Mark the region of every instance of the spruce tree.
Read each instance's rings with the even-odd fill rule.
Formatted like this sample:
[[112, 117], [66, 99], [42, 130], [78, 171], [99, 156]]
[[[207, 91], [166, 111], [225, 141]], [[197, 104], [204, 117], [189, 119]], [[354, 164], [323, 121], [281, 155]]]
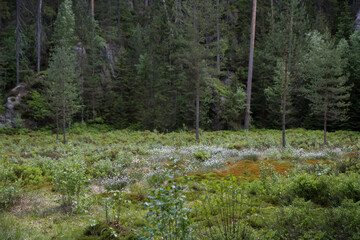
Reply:
[[349, 96], [350, 86], [347, 86], [348, 77], [344, 71], [347, 63], [347, 58], [344, 56], [348, 47], [346, 40], [341, 40], [338, 45], [335, 45], [333, 40], [331, 40], [329, 35], [322, 35], [316, 31], [308, 34], [309, 48], [308, 53], [304, 56], [303, 67], [303, 75], [306, 80], [304, 92], [308, 100], [311, 102], [310, 107], [312, 113], [317, 116], [321, 116], [323, 120], [324, 134], [324, 144], [327, 145], [327, 128], [328, 122], [337, 122], [347, 120], [347, 112], [349, 104], [348, 100]]

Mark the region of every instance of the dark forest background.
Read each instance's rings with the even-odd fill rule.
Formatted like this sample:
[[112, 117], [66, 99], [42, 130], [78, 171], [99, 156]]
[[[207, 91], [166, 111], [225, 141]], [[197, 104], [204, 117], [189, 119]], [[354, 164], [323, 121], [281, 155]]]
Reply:
[[[57, 17], [63, 0], [0, 0], [0, 113], [6, 115], [8, 98], [14, 93], [10, 90], [22, 83], [26, 93], [16, 108], [16, 120], [22, 119], [28, 126], [36, 128], [55, 124], [55, 117], [67, 123], [78, 122], [92, 122], [109, 124], [117, 128], [146, 129], [164, 131], [195, 128], [196, 100], [196, 82], [198, 74], [200, 81], [200, 128], [212, 130], [237, 130], [243, 128], [244, 121], [251, 27], [252, 0], [95, 0], [93, 11], [89, 0], [73, 0], [69, 10], [64, 7], [62, 14], [63, 22]], [[330, 129], [360, 130], [360, 38], [356, 22], [360, 1], [348, 0], [257, 0], [257, 11], [251, 109], [251, 126], [261, 128], [280, 128], [282, 117], [282, 92], [285, 60], [289, 57], [287, 119], [287, 128], [297, 128], [322, 129], [323, 121], [311, 97], [319, 93], [313, 79], [331, 80], [329, 90], [344, 103], [341, 112], [335, 111], [328, 124]], [[62, 100], [55, 82], [71, 79], [63, 90], [67, 92]], [[74, 58], [61, 54], [58, 46], [67, 46], [74, 54]], [[57, 104], [66, 100], [66, 110]], [[75, 76], [71, 72], [65, 68], [74, 68]], [[56, 64], [66, 61], [68, 66]], [[290, 40], [288, 30], [292, 33]]]

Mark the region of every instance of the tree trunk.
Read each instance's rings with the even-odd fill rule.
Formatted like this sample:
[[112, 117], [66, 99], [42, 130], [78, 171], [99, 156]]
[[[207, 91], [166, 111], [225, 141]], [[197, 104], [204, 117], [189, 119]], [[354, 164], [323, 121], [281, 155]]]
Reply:
[[291, 42], [292, 37], [292, 33], [293, 17], [291, 12], [290, 29], [289, 34], [288, 34], [286, 42], [285, 53], [285, 69], [284, 86], [282, 112], [282, 145], [284, 149], [286, 146], [286, 114], [287, 94], [287, 89], [289, 61], [290, 57], [290, 52], [289, 50]]
[[324, 145], [327, 145], [327, 101], [328, 103], [327, 96], [327, 86], [325, 89], [325, 97], [324, 112]]
[[199, 93], [200, 84], [199, 61], [199, 35], [198, 37], [199, 31], [198, 33], [199, 29], [198, 22], [196, 18], [196, 5], [194, 8], [194, 25], [195, 29], [196, 53], [196, 60], [195, 58], [196, 64], [196, 140], [199, 140], [199, 98], [200, 100]]
[[62, 116], [63, 122], [62, 126], [63, 130], [63, 142], [65, 145], [66, 141], [66, 109], [65, 92], [65, 84], [63, 79], [62, 81]]
[[273, 1], [273, 0], [271, 0], [271, 11], [272, 21], [274, 17]]
[[121, 8], [120, 4], [121, 0], [118, 0], [118, 4], [117, 15], [118, 13], [117, 20], [117, 37], [120, 44], [121, 38], [121, 10], [120, 12]]
[[19, 77], [20, 65], [19, 60], [20, 42], [20, 38], [19, 33], [20, 29], [20, 5], [21, 1], [19, 0], [17, 0], [16, 3], [16, 83], [18, 86], [19, 82]]
[[56, 140], [59, 140], [59, 111], [57, 110], [59, 110], [57, 106], [56, 107]]
[[286, 112], [287, 94], [287, 85], [288, 67], [288, 45], [286, 48], [286, 53], [287, 55], [285, 61], [285, 69], [284, 88], [282, 105], [282, 145], [285, 149], [286, 145]]
[[248, 72], [247, 91], [246, 108], [245, 119], [244, 128], [249, 131], [250, 121], [250, 116], [251, 96], [252, 81], [253, 69], [253, 60], [254, 52], [255, 34], [256, 16], [257, 0], [253, 0], [252, 22], [251, 25], [251, 38], [250, 45], [249, 66]]
[[37, 73], [41, 72], [40, 71], [41, 53], [41, 19], [42, 0], [39, 0], [38, 8], [37, 23], [37, 57]]
[[91, 13], [94, 20], [94, 0], [91, 0]]
[[217, 0], [217, 17], [216, 21], [217, 27], [217, 73], [219, 77], [221, 69], [220, 64], [220, 25], [219, 27], [220, 23], [219, 17], [220, 19], [219, 13], [220, 15], [219, 10], [219, 0]]
[[144, 3], [145, 7], [148, 7], [148, 0], [145, 0], [145, 5]]

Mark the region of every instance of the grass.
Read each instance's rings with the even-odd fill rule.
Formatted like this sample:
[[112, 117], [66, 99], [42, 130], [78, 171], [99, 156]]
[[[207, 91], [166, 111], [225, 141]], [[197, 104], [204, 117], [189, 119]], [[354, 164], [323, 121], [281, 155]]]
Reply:
[[[324, 184], [337, 199], [316, 199], [312, 208], [324, 215], [335, 202], [339, 206], [345, 195], [357, 200], [357, 183], [345, 179], [357, 179], [360, 167], [359, 161], [360, 133], [342, 131], [329, 133], [328, 138], [329, 146], [322, 145], [322, 131], [309, 131], [302, 129], [288, 130], [288, 145], [285, 150], [281, 148], [281, 131], [271, 130], [253, 130], [247, 133], [243, 131], [233, 132], [229, 131], [209, 132], [202, 131], [199, 143], [191, 132], [175, 132], [166, 134], [147, 131], [139, 132], [125, 130], [104, 132], [76, 129], [69, 135], [67, 145], [55, 141], [55, 135], [44, 132], [32, 132], [22, 135], [0, 135], [0, 181], [12, 183], [18, 182], [21, 186], [19, 196], [11, 200], [11, 204], [0, 213], [0, 239], [79, 239], [88, 227], [95, 223], [105, 222], [105, 214], [111, 209], [103, 203], [107, 189], [122, 189], [126, 191], [126, 203], [121, 207], [122, 211], [118, 219], [125, 232], [135, 232], [146, 224], [142, 218], [147, 212], [138, 204], [148, 201], [148, 189], [159, 187], [156, 183], [160, 179], [164, 180], [173, 159], [177, 159], [176, 177], [178, 182], [182, 182], [189, 187], [185, 192], [190, 209], [204, 194], [217, 195], [217, 190], [204, 186], [205, 183], [214, 186], [233, 176], [245, 195], [247, 204], [236, 219], [252, 228], [255, 236], [261, 239], [266, 235], [273, 215], [282, 209], [286, 209], [299, 197], [304, 183], [316, 186], [319, 176], [324, 176]], [[64, 206], [61, 201], [61, 196], [53, 185], [59, 162], [71, 159], [74, 155], [83, 165], [88, 183], [78, 200], [82, 208], [77, 212], [73, 212], [71, 206]], [[352, 193], [343, 192], [328, 183], [335, 175], [344, 182], [342, 186]], [[289, 231], [282, 229], [267, 233], [270, 239], [278, 239], [278, 233]], [[194, 221], [201, 224], [205, 215], [197, 215], [193, 212]], [[300, 179], [301, 174], [318, 176]], [[305, 208], [301, 206], [296, 208], [303, 213]], [[296, 188], [295, 183], [302, 185], [300, 190]], [[261, 166], [270, 166], [262, 171]]]

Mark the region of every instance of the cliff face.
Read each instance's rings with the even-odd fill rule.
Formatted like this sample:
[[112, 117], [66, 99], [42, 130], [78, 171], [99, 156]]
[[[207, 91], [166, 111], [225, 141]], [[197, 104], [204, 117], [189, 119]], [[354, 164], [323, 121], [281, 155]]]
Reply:
[[359, 30], [360, 28], [360, 7], [357, 13], [357, 17], [354, 24], [355, 28], [355, 30]]
[[21, 104], [21, 99], [28, 93], [27, 86], [25, 83], [20, 83], [14, 88], [10, 91], [9, 95], [5, 104], [4, 105], [5, 109], [5, 113], [4, 114], [0, 114], [0, 127], [2, 127], [6, 125], [10, 126], [15, 127], [15, 123], [18, 112], [19, 114], [18, 108]]

